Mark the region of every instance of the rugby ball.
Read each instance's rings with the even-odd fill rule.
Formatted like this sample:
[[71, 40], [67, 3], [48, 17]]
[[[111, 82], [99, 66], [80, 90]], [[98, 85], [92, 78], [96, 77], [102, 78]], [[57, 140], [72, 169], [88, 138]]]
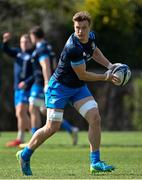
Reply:
[[125, 64], [121, 64], [121, 63], [115, 67], [112, 71], [112, 74], [119, 78], [120, 80], [120, 82], [119, 83], [115, 83], [115, 85], [120, 86], [124, 86], [129, 80], [131, 76], [131, 71], [129, 67], [127, 67], [129, 66]]

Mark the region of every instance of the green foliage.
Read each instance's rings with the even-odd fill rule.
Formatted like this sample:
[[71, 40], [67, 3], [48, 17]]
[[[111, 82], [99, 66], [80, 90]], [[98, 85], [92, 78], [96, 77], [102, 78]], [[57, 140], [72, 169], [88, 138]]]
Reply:
[[[98, 46], [102, 49], [105, 55], [113, 62], [121, 62], [126, 63], [133, 67], [142, 67], [142, 61], [138, 61], [142, 51], [142, 46], [140, 43], [141, 37], [141, 30], [142, 26], [141, 22], [142, 14], [142, 2], [138, 0], [87, 0], [77, 0], [79, 1], [71, 0], [52, 0], [54, 1], [48, 0], [25, 0], [27, 1], [19, 0], [11, 0], [4, 2], [1, 6], [3, 9], [2, 13], [0, 17], [6, 17], [1, 20], [1, 32], [6, 29], [10, 30], [18, 35], [28, 30], [32, 25], [39, 24], [43, 27], [50, 37], [53, 31], [56, 32], [57, 36], [63, 36], [61, 44], [63, 44], [68, 34], [72, 33], [73, 29], [72, 22], [72, 17], [74, 13], [81, 10], [85, 10], [89, 11], [92, 16], [93, 28], [96, 32], [96, 37]], [[9, 11], [7, 14], [5, 7], [8, 7]]]
[[95, 26], [96, 30], [99, 30], [105, 27], [109, 27], [110, 30], [113, 29], [120, 31], [121, 31], [124, 33], [128, 33], [132, 31], [132, 28], [134, 20], [134, 16], [133, 5], [127, 0], [106, 0], [84, 0], [83, 3], [78, 2], [77, 7], [79, 8], [77, 9], [89, 11], [92, 16], [94, 23], [94, 28]]
[[97, 37], [98, 46], [102, 49], [106, 56], [110, 58], [112, 62], [116, 62], [117, 61], [129, 64], [131, 64], [133, 60], [132, 55], [130, 51], [128, 51], [129, 45], [132, 44], [131, 47], [132, 49], [133, 45], [133, 41], [134, 19], [134, 14], [135, 16], [134, 9], [134, 4], [131, 3], [127, 0], [106, 0], [95, 0], [97, 1], [89, 0], [84, 0], [82, 4], [81, 2], [78, 6], [81, 10], [85, 10], [89, 11], [92, 16], [93, 20], [93, 27], [92, 29], [96, 31]]
[[134, 106], [134, 111], [132, 121], [134, 126], [136, 130], [142, 130], [142, 74], [141, 76], [136, 78], [134, 82], [134, 96], [133, 100]]
[[79, 1], [77, 1], [76, 5], [76, 9], [80, 11], [88, 11], [91, 15], [93, 18], [94, 19], [97, 17], [100, 12], [101, 1], [99, 0], [94, 0], [96, 1], [92, 0], [82, 0], [84, 1], [81, 0]]
[[[107, 58], [112, 62], [118, 62], [127, 63], [131, 69], [135, 68], [142, 69], [142, 63], [141, 59], [142, 55], [142, 7], [142, 1], [138, 0], [69, 0], [2, 0], [0, 3], [0, 13], [1, 28], [0, 35], [2, 40], [2, 34], [6, 31], [12, 32], [13, 36], [13, 45], [18, 45], [19, 41], [19, 36], [23, 33], [28, 32], [33, 25], [40, 25], [44, 30], [48, 40], [52, 43], [58, 57], [68, 37], [73, 31], [72, 17], [76, 11], [87, 10], [91, 14], [93, 23], [92, 28], [96, 33], [96, 44], [102, 51]], [[2, 95], [3, 103], [2, 112], [4, 112], [1, 117], [5, 117], [1, 121], [2, 127], [11, 128], [14, 123], [7, 125], [7, 120], [9, 123], [9, 116], [15, 118], [13, 108], [12, 110], [13, 105], [12, 96], [13, 92], [11, 90], [8, 97], [7, 94], [7, 89], [12, 89], [12, 85], [13, 81], [12, 77], [12, 62], [5, 56], [0, 53], [2, 72]], [[122, 105], [124, 108], [124, 112], [130, 109], [132, 103], [129, 95], [122, 96], [122, 93], [120, 93], [124, 100]], [[136, 123], [140, 124], [141, 115], [140, 110], [135, 110], [134, 121], [134, 126], [138, 129], [142, 127]], [[141, 108], [140, 104], [137, 105], [141, 92], [140, 82], [136, 82], [136, 101], [137, 99], [136, 107]], [[113, 119], [117, 120], [118, 118], [115, 112], [113, 118], [109, 118], [108, 124], [113, 124]], [[106, 104], [109, 104], [107, 97], [107, 89], [104, 88], [104, 95], [106, 99]], [[113, 98], [114, 103], [119, 109], [120, 101], [116, 101], [115, 97]], [[121, 91], [116, 91], [110, 88], [110, 94], [117, 93]], [[94, 68], [94, 64], [90, 62], [90, 66]], [[103, 115], [105, 120], [106, 116], [103, 110]], [[125, 119], [124, 113], [122, 113], [123, 119]], [[129, 123], [125, 120], [124, 124]], [[95, 67], [97, 69], [97, 64], [96, 62]], [[105, 128], [108, 128], [107, 123]], [[112, 106], [112, 112], [114, 107]], [[128, 114], [130, 116], [132, 112]], [[113, 104], [112, 102], [109, 107]], [[121, 125], [120, 121], [119, 128]]]

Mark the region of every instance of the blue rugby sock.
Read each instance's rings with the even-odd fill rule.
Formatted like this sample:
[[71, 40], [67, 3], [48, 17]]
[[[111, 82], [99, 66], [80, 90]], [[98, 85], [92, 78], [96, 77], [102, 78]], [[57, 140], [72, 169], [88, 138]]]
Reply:
[[21, 156], [24, 161], [29, 161], [31, 156], [33, 152], [33, 150], [32, 150], [27, 147], [26, 146], [22, 152]]
[[90, 153], [90, 158], [91, 164], [94, 164], [98, 162], [99, 160], [100, 162], [100, 151], [98, 150], [99, 151], [91, 152]]
[[31, 131], [32, 135], [39, 129], [37, 128], [31, 128]]
[[67, 132], [71, 134], [72, 132], [72, 127], [68, 122], [68, 121], [64, 119], [61, 125], [61, 128], [65, 129]]

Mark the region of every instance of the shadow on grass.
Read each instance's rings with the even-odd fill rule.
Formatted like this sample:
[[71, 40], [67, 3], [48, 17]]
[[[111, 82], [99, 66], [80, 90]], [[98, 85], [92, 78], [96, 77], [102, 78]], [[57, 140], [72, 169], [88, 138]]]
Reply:
[[[80, 148], [88, 148], [89, 144], [79, 144], [75, 146], [74, 146], [70, 144], [45, 144], [49, 147], [47, 148], [55, 148], [53, 147], [57, 148], [57, 146], [63, 148], [61, 147], [66, 148], [72, 148], [70, 147], [74, 148], [73, 147], [77, 148], [75, 147]], [[102, 144], [101, 147], [129, 147], [134, 148], [132, 147], [138, 148], [142, 148], [142, 144]]]
[[[134, 178], [132, 177], [137, 178], [135, 177], [140, 178], [142, 177], [142, 173], [136, 175], [135, 173], [127, 173], [129, 174], [124, 173], [120, 173], [119, 171], [118, 175], [116, 171], [112, 171], [114, 172], [97, 172], [94, 174], [89, 174], [90, 179], [92, 177], [103, 177], [107, 176], [111, 177], [111, 175], [113, 179], [114, 177], [120, 179], [118, 178], [124, 177], [122, 178], [127, 179], [128, 176], [132, 176], [130, 177]], [[68, 176], [77, 176], [77, 174], [71, 173], [67, 174], [69, 173], [65, 174]]]
[[136, 175], [137, 174], [131, 173], [128, 174], [124, 173], [120, 173], [119, 171], [118, 175], [116, 172], [115, 174], [111, 172], [98, 172], [94, 174], [90, 174], [90, 177], [95, 177], [100, 176], [98, 177], [106, 176], [110, 175], [108, 176], [111, 177], [111, 175], [114, 180], [114, 177], [119, 179], [123, 177], [123, 179], [127, 179], [128, 175], [130, 177], [131, 175], [131, 178], [141, 178], [142, 176], [142, 174], [141, 173]]

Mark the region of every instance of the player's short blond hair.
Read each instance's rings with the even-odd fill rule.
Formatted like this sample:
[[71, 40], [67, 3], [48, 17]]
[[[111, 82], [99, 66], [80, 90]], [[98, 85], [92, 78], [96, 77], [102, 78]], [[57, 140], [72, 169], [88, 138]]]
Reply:
[[82, 11], [78, 12], [73, 16], [72, 20], [73, 22], [78, 21], [78, 22], [87, 20], [90, 26], [91, 24], [91, 18], [90, 14], [86, 11]]
[[29, 34], [23, 34], [22, 33], [21, 38], [29, 39], [30, 41], [30, 37]]

